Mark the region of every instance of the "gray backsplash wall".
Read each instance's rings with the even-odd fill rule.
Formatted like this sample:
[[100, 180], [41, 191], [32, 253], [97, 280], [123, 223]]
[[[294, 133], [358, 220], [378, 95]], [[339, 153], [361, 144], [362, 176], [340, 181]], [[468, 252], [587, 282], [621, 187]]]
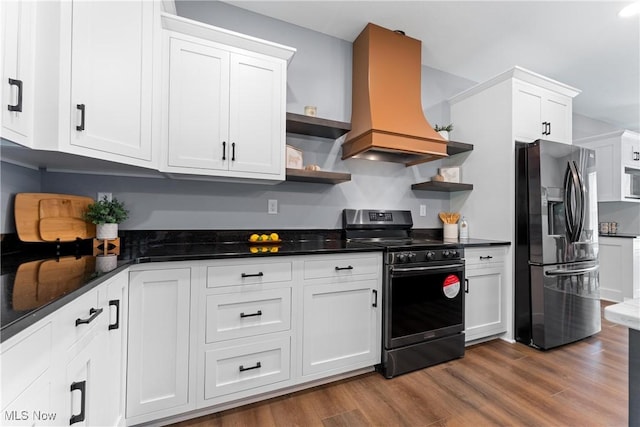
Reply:
[[604, 222], [618, 222], [618, 233], [636, 234], [640, 236], [640, 203], [628, 202], [601, 202], [599, 205], [599, 221]]
[[41, 179], [42, 175], [38, 170], [31, 169], [3, 162], [0, 162], [0, 180], [1, 186], [0, 199], [1, 203], [0, 220], [0, 233], [7, 233], [15, 232], [14, 205], [13, 203], [14, 195], [21, 192], [38, 192], [42, 191]]

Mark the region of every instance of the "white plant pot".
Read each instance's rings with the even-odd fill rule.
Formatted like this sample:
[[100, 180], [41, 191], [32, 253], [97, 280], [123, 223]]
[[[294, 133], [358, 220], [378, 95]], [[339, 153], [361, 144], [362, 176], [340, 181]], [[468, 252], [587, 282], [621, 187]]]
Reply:
[[449, 139], [449, 132], [447, 131], [438, 131], [438, 132], [444, 139], [448, 141]]
[[111, 271], [117, 267], [117, 255], [113, 254], [106, 255], [96, 255], [96, 271], [101, 273], [105, 273]]
[[100, 240], [112, 240], [118, 237], [118, 223], [106, 223], [104, 224], [97, 224], [96, 229], [96, 238]]

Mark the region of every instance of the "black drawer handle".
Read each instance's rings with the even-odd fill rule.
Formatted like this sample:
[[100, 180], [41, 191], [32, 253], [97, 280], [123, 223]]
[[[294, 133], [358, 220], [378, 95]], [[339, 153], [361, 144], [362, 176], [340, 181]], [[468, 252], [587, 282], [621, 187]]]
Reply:
[[84, 131], [85, 129], [85, 104], [77, 104], [77, 109], [80, 110], [81, 114], [81, 122], [79, 126], [76, 126], [76, 130], [79, 131]]
[[377, 307], [378, 305], [378, 294], [377, 290], [373, 289], [372, 292], [374, 296], [374, 301], [372, 305], [372, 307]]
[[83, 319], [80, 318], [76, 319], [75, 324], [77, 326], [83, 324], [89, 324], [103, 312], [103, 308], [98, 309], [92, 308], [91, 308], [89, 312], [91, 316], [89, 318]]
[[354, 267], [350, 265], [346, 267], [340, 267], [336, 266], [335, 269], [336, 271], [347, 270], [353, 270], [354, 268]]
[[260, 316], [262, 315], [262, 311], [260, 310], [259, 309], [256, 313], [246, 314], [244, 312], [240, 313], [240, 317], [243, 318], [249, 317]]
[[480, 258], [479, 256], [480, 260], [486, 260], [491, 259], [494, 257], [490, 255], [488, 256], [480, 256]]
[[81, 409], [79, 414], [70, 416], [69, 425], [73, 425], [74, 423], [81, 422], [85, 420], [85, 411], [86, 385], [86, 381], [82, 381], [80, 382], [73, 382], [70, 387], [70, 392], [72, 393], [78, 389], [81, 393]]
[[116, 320], [114, 324], [109, 324], [108, 329], [110, 330], [114, 330], [119, 329], [120, 308], [120, 301], [118, 300], [110, 300], [109, 302], [109, 306], [113, 306], [116, 307]]
[[260, 277], [264, 276], [264, 273], [262, 272], [257, 272], [259, 273], [252, 274], [242, 273], [241, 276], [242, 278], [253, 277]]
[[261, 368], [261, 362], [257, 362], [256, 365], [248, 367], [246, 367], [246, 368], [242, 365], [239, 366], [239, 371], [242, 372], [255, 369]]
[[467, 278], [465, 278], [465, 287], [464, 292], [468, 294], [469, 292], [469, 279]]
[[223, 161], [226, 160], [226, 141], [223, 141], [222, 144], [222, 159]]
[[16, 86], [18, 91], [17, 100], [17, 104], [15, 105], [8, 105], [8, 111], [17, 112], [22, 112], [22, 105], [23, 83], [21, 80], [17, 79], [13, 79], [9, 78], [8, 81], [9, 85], [11, 85]]

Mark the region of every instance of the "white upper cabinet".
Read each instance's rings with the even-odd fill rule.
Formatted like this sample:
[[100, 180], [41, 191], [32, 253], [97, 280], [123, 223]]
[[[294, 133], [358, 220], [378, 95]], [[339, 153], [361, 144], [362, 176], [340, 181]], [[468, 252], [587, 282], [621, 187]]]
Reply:
[[513, 115], [514, 134], [517, 140], [524, 142], [532, 142], [538, 139], [542, 139], [569, 144], [572, 142], [572, 96], [549, 90], [539, 86], [522, 81], [516, 80], [513, 87], [513, 104], [514, 108]]
[[62, 39], [62, 53], [70, 48], [70, 102], [65, 106], [70, 118], [68, 130], [71, 135], [61, 138], [62, 151], [140, 166], [151, 166], [153, 79], [153, 44], [154, 2], [138, 0], [122, 2], [75, 1], [67, 5], [70, 10], [63, 9], [63, 19], [71, 15], [71, 25], [63, 27], [70, 30], [70, 41]]
[[626, 168], [637, 169], [640, 174], [640, 133], [624, 130], [578, 139], [573, 143], [596, 151], [596, 161], [598, 201], [603, 202], [621, 201], [640, 202], [639, 198], [629, 197], [631, 175], [625, 173]]
[[2, 91], [2, 137], [25, 146], [32, 146], [33, 106], [34, 76], [33, 69], [34, 65], [35, 17], [36, 6], [35, 2], [17, 1], [7, 1], [0, 5], [3, 44]]
[[175, 16], [163, 15], [164, 39], [164, 69], [169, 71], [163, 79], [163, 122], [160, 170], [173, 173], [267, 180], [284, 180], [284, 164], [286, 104], [286, 64], [293, 54], [293, 49]]

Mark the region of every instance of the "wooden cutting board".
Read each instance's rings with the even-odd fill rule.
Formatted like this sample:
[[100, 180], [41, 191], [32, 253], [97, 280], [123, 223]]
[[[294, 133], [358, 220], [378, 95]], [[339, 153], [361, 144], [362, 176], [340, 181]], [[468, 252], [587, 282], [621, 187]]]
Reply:
[[15, 217], [17, 233], [21, 241], [34, 242], [54, 241], [58, 239], [63, 242], [76, 240], [76, 238], [85, 239], [95, 237], [95, 225], [83, 220], [83, 213], [89, 204], [93, 204], [94, 200], [89, 197], [49, 193], [17, 193], [15, 199]]

